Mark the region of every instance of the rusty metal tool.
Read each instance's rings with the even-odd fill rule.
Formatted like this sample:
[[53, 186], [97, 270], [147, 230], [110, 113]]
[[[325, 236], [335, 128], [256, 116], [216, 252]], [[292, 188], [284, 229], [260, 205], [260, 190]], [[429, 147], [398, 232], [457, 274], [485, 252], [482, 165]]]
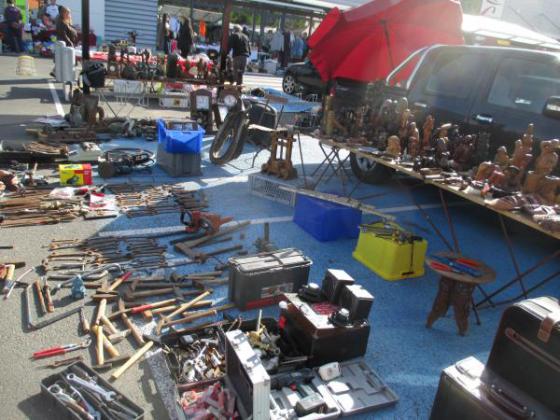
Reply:
[[73, 364], [77, 362], [82, 362], [83, 360], [83, 356], [79, 355], [81, 356], [69, 357], [71, 358], [62, 359], [55, 361], [52, 363], [42, 366], [42, 368], [52, 368], [52, 369], [56, 368]]
[[33, 330], [38, 330], [53, 324], [74, 314], [80, 311], [81, 307], [76, 307], [67, 311], [51, 317], [40, 322], [34, 322], [31, 311], [31, 291], [34, 286], [30, 284], [26, 287], [25, 292], [26, 309], [27, 323], [28, 329]]

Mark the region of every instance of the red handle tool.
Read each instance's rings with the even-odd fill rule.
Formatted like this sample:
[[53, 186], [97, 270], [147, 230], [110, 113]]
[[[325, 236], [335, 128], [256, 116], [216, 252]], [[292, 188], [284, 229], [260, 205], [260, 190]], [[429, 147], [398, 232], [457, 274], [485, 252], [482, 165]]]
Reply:
[[60, 346], [53, 347], [46, 349], [40, 350], [32, 354], [32, 358], [35, 360], [51, 357], [64, 354], [81, 349], [86, 348], [91, 344], [91, 339], [87, 339], [87, 340], [81, 343], [77, 344], [71, 344]]

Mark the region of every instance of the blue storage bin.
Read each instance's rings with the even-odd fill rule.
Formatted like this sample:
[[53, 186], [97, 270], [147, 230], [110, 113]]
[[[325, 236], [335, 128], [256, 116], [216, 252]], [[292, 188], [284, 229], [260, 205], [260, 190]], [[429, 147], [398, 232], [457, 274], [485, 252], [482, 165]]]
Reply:
[[323, 242], [335, 240], [343, 238], [357, 238], [359, 235], [359, 227], [361, 223], [362, 211], [338, 204], [307, 196], [298, 194], [295, 207], [294, 222], [304, 230], [318, 240]]
[[186, 131], [167, 129], [164, 121], [160, 119], [157, 122], [158, 142], [163, 144], [167, 153], [197, 154], [201, 153], [202, 145], [202, 141], [205, 133], [204, 129], [198, 126], [198, 130], [192, 130]]

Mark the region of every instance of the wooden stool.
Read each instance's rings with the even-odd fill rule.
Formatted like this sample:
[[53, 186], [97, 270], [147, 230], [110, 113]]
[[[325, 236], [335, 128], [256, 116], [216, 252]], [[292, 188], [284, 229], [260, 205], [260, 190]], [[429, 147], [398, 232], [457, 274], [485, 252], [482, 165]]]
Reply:
[[[484, 263], [469, 259], [479, 265], [475, 269], [481, 273], [481, 276], [476, 277], [463, 273], [449, 272], [436, 268], [438, 261], [427, 257], [426, 262], [429, 268], [441, 275], [438, 291], [431, 310], [426, 322], [426, 327], [431, 328], [434, 322], [446, 314], [450, 306], [453, 306], [455, 319], [460, 335], [465, 336], [468, 329], [468, 318], [473, 299], [472, 297], [475, 287], [482, 284], [488, 283], [494, 280], [496, 276], [495, 271]], [[440, 257], [453, 259], [464, 257], [459, 254], [448, 253], [443, 252], [435, 255]]]

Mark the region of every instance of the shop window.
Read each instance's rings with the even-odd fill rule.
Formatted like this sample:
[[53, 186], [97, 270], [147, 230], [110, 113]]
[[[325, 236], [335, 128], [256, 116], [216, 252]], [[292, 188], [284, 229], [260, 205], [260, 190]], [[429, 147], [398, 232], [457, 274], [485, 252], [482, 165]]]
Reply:
[[462, 99], [466, 99], [472, 90], [479, 74], [479, 70], [480, 66], [479, 62], [480, 56], [469, 54], [446, 53], [440, 55], [437, 59], [434, 67], [428, 79], [426, 86], [426, 93], [433, 95]]
[[546, 63], [516, 58], [507, 58], [500, 63], [496, 76], [488, 97], [488, 103], [511, 109], [515, 109], [538, 114], [542, 113], [547, 99], [551, 96], [560, 96], [560, 76], [559, 67]]

